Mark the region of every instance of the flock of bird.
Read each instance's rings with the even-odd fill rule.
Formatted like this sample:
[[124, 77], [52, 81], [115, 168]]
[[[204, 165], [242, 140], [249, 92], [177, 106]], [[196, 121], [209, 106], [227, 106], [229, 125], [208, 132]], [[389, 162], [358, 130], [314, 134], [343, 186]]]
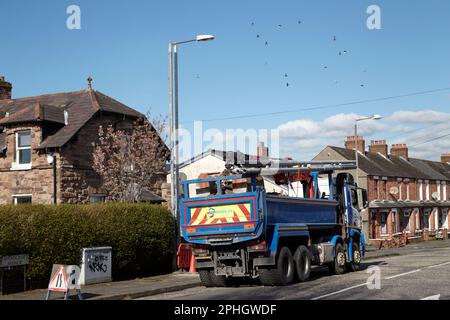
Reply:
[[[286, 87], [290, 87], [290, 83], [286, 80], [288, 80], [288, 74], [284, 72], [285, 83]], [[350, 52], [347, 50], [338, 51], [337, 55], [342, 56], [347, 54]], [[336, 35], [333, 35], [332, 40], [333, 43], [336, 43], [338, 40]], [[265, 46], [269, 46], [269, 42], [268, 40], [264, 40], [264, 44]], [[257, 39], [261, 39], [261, 35], [257, 32], [256, 37]], [[302, 20], [298, 20], [297, 22], [298, 26], [302, 24]], [[251, 27], [255, 27], [255, 22], [250, 22]], [[283, 24], [277, 24], [278, 28], [283, 28]], [[328, 69], [328, 65], [324, 65], [322, 69]], [[338, 84], [338, 80], [334, 80], [334, 84]], [[360, 83], [360, 87], [365, 87], [365, 85]], [[269, 62], [265, 61], [265, 66], [267, 66]], [[363, 70], [364, 73], [367, 70]]]
[[[341, 50], [336, 53], [340, 56], [343, 56], [349, 54], [349, 50]], [[289, 88], [290, 84], [288, 81], [288, 77], [289, 79], [288, 73], [284, 73], [285, 86]], [[333, 35], [331, 39], [332, 42], [334, 43], [338, 42], [338, 39], [336, 35]], [[269, 41], [267, 40], [263, 40], [264, 42], [264, 46], [268, 47], [269, 45]], [[258, 39], [262, 39], [261, 35], [258, 33], [256, 33], [256, 38]], [[250, 27], [255, 27], [255, 22], [250, 22]], [[326, 70], [329, 69], [328, 65], [324, 65], [322, 68]], [[279, 28], [283, 28], [283, 24], [278, 24], [277, 27]], [[297, 24], [300, 25], [302, 24], [302, 21], [298, 19]], [[196, 79], [200, 79], [200, 75], [198, 73], [195, 77]], [[359, 87], [364, 88], [365, 84], [361, 83]], [[339, 82], [338, 80], [334, 80], [334, 84], [338, 84]], [[264, 64], [264, 65], [268, 67], [268, 63], [266, 60]], [[365, 69], [361, 72], [365, 73], [367, 72]]]

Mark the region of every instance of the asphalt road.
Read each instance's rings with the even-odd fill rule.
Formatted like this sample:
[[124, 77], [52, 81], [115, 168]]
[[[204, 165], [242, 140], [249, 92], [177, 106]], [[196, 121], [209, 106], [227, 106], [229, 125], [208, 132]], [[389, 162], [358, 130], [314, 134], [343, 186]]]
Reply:
[[[212, 288], [198, 287], [185, 290], [142, 298], [142, 300], [162, 300], [166, 299], [175, 300], [276, 300], [318, 300], [323, 299], [342, 300], [346, 299], [355, 300], [381, 300], [388, 299], [417, 300], [426, 299], [430, 300], [443, 299], [450, 300], [450, 246], [435, 248], [426, 247], [398, 256], [380, 258], [364, 262], [360, 271], [337, 276], [329, 276], [327, 269], [317, 268], [313, 270], [311, 281], [284, 287], [245, 286], [226, 288]], [[371, 288], [367, 287], [369, 282]]]

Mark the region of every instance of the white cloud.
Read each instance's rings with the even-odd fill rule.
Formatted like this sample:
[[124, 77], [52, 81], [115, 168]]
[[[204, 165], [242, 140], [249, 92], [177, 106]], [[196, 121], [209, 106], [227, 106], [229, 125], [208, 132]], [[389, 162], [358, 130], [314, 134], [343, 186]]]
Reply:
[[423, 110], [419, 111], [399, 111], [395, 112], [387, 118], [390, 121], [410, 123], [437, 123], [450, 120], [450, 113], [446, 113], [429, 110]]
[[[413, 111], [395, 111], [378, 121], [369, 120], [358, 122], [358, 134], [363, 135], [366, 141], [366, 147], [370, 145], [370, 140], [386, 139], [388, 144], [397, 143], [406, 143], [409, 147], [410, 155], [414, 157], [434, 160], [438, 160], [442, 153], [450, 152], [450, 136], [445, 138], [415, 146], [414, 145], [440, 136], [450, 131], [450, 124], [444, 121], [450, 120], [450, 113], [440, 112], [431, 110]], [[346, 114], [342, 113], [331, 116], [319, 121], [307, 119], [292, 120], [278, 126], [280, 133], [280, 149], [282, 155], [289, 155], [304, 160], [310, 159], [328, 145], [339, 146], [343, 147], [346, 137], [354, 134], [354, 128], [355, 120], [364, 116], [353, 113]]]

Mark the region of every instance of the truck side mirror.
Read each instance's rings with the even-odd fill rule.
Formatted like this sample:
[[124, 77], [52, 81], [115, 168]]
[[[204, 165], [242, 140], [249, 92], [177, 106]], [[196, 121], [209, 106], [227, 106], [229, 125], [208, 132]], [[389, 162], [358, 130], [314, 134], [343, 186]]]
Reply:
[[366, 189], [362, 189], [362, 194], [363, 206], [364, 208], [368, 208], [369, 205], [368, 198], [367, 190]]
[[368, 198], [367, 190], [360, 188], [358, 188], [358, 193], [359, 207], [362, 208], [368, 208], [369, 205]]

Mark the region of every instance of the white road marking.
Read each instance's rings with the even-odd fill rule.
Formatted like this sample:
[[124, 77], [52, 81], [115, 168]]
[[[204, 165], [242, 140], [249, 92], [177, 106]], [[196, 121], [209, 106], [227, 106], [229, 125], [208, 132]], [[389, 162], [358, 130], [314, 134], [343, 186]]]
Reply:
[[423, 269], [418, 269], [408, 272], [396, 275], [390, 277], [386, 277], [385, 280], [389, 280], [392, 279], [406, 275], [407, 275], [421, 271]]
[[[363, 283], [365, 284], [361, 284], [350, 287], [334, 292], [330, 293], [317, 297], [310, 299], [313, 300], [318, 300], [324, 298], [341, 293], [360, 287], [367, 286], [367, 283]], [[385, 280], [388, 280], [403, 276], [418, 272], [422, 270], [423, 269], [418, 269], [412, 271], [400, 274], [385, 278]]]
[[442, 263], [437, 265], [428, 266], [427, 268], [434, 268], [450, 264], [450, 262], [444, 262], [446, 263]]
[[348, 291], [352, 289], [364, 286], [366, 286], [366, 283], [358, 285], [357, 285], [350, 287], [334, 292], [328, 294], [313, 298], [310, 300], [317, 300], [334, 295], [347, 291]]
[[440, 298], [440, 294], [436, 295], [428, 297], [421, 299], [422, 300], [439, 300]]

